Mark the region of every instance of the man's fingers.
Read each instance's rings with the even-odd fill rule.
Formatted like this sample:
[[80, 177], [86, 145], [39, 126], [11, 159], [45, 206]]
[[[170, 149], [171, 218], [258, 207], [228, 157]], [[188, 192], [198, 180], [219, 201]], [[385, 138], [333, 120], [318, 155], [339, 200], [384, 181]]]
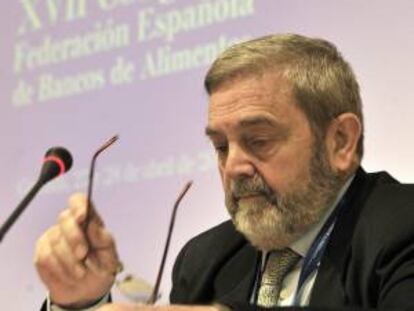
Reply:
[[[69, 200], [69, 207], [66, 211], [62, 212], [58, 222], [62, 225], [62, 229], [68, 238], [69, 243], [79, 257], [85, 256], [88, 250], [85, 250], [85, 245], [94, 248], [102, 248], [111, 246], [113, 244], [112, 237], [108, 238], [106, 234], [102, 234], [101, 231], [104, 230], [104, 223], [92, 205], [91, 208], [89, 218], [87, 220], [87, 199], [85, 195], [80, 193], [78, 193], [71, 196]], [[93, 245], [88, 245], [89, 242]], [[85, 234], [85, 229], [86, 231], [86, 237]]]
[[81, 224], [85, 222], [87, 211], [87, 199], [85, 194], [81, 193], [76, 193], [72, 195], [71, 195], [68, 201], [68, 209], [75, 219], [78, 224]]
[[[101, 270], [114, 276], [120, 264], [117, 254], [114, 240], [112, 236], [107, 230], [101, 228], [89, 236], [91, 237], [92, 250], [88, 256], [89, 262], [88, 268], [96, 271], [96, 269]], [[93, 225], [91, 225], [92, 229], [93, 231]]]
[[111, 234], [103, 227], [95, 222], [93, 222], [89, 224], [88, 229], [88, 237], [89, 241], [93, 247], [93, 248], [100, 249], [115, 249], [115, 243], [113, 238]]
[[45, 283], [52, 284], [59, 282], [66, 284], [72, 284], [72, 279], [69, 274], [60, 260], [56, 255], [53, 249], [54, 246], [51, 242], [51, 235], [55, 235], [58, 228], [57, 226], [50, 228], [37, 242], [35, 255], [34, 260], [35, 265], [38, 270], [41, 277]]
[[92, 210], [90, 222], [87, 227], [87, 235], [84, 231], [84, 222], [86, 219], [86, 206], [87, 200], [84, 194], [79, 193], [71, 196], [68, 203], [68, 208], [61, 212], [58, 219], [58, 225], [53, 227], [47, 233], [46, 243], [50, 243], [50, 250], [52, 253], [56, 266], [59, 266], [59, 272], [71, 281], [79, 280], [84, 277], [87, 273], [91, 273], [102, 276], [114, 274], [119, 264], [113, 237], [104, 227], [102, 221], [96, 212]]
[[86, 270], [82, 263], [76, 256], [69, 245], [65, 238], [61, 238], [54, 246], [52, 249], [55, 256], [60, 262], [66, 271], [68, 276], [69, 277], [74, 280], [78, 280], [84, 277], [86, 273]]
[[[86, 219], [86, 206], [87, 200], [85, 195], [81, 194], [76, 194], [71, 196], [69, 203], [69, 208], [67, 213], [63, 212], [59, 222], [61, 229], [67, 240], [69, 245], [78, 260], [82, 260], [87, 269], [98, 275], [102, 275], [115, 274], [120, 264], [117, 256], [115, 243], [113, 237], [105, 228], [102, 220], [92, 206], [89, 222], [86, 229], [87, 231], [86, 236], [84, 230], [83, 223]], [[81, 271], [76, 272], [81, 274]]]
[[[65, 213], [61, 218], [62, 222], [68, 220], [67, 214], [71, 214], [76, 224], [70, 222], [66, 223], [68, 227], [68, 230], [72, 230], [73, 226], [78, 223], [80, 230], [86, 230], [87, 237], [86, 241], [93, 244], [90, 246], [100, 248], [107, 247], [113, 243], [112, 238], [107, 236], [106, 234], [102, 234], [101, 232], [104, 228], [104, 223], [92, 204], [90, 211], [88, 220], [87, 217], [87, 199], [85, 195], [80, 193], [78, 193], [71, 196], [69, 200], [69, 208], [66, 215]], [[74, 233], [75, 240], [73, 242], [82, 242], [82, 240], [76, 241], [76, 234], [78, 239], [82, 237], [82, 236], [77, 229]], [[78, 251], [82, 253], [82, 249]], [[85, 224], [86, 220], [89, 223]]]
[[57, 224], [46, 231], [38, 241], [34, 258], [35, 264], [41, 278], [49, 290], [51, 299], [57, 304], [68, 305], [87, 305], [107, 293], [114, 281], [114, 276], [113, 272], [116, 268], [117, 256], [112, 236], [106, 231], [101, 220], [97, 214], [92, 214], [91, 221], [85, 233], [86, 207], [86, 196], [82, 194], [76, 194], [69, 197], [68, 208], [60, 213]]
[[37, 244], [37, 248], [34, 261], [45, 283], [49, 284], [59, 282], [69, 286], [73, 286], [82, 279], [89, 273], [104, 277], [113, 277], [116, 273], [119, 263], [112, 237], [107, 231], [103, 229], [102, 238], [105, 242], [105, 248], [101, 249], [93, 249], [88, 254], [86, 258], [78, 259], [61, 229], [63, 229], [59, 224], [49, 229], [39, 240]]
[[49, 242], [51, 249], [52, 254], [56, 261], [59, 265], [61, 267], [60, 272], [63, 272], [62, 276], [67, 280], [67, 283], [73, 283], [75, 282], [84, 276], [86, 272], [80, 261], [76, 259], [75, 255], [66, 238], [62, 232], [62, 228], [58, 225], [51, 228], [47, 233]]
[[70, 210], [65, 210], [60, 214], [58, 223], [62, 234], [66, 242], [70, 248], [75, 257], [79, 260], [81, 260], [85, 258], [87, 254], [89, 246], [84, 233], [81, 227], [76, 220], [76, 218]]
[[[74, 193], [69, 199], [68, 207], [79, 224], [83, 224], [87, 219], [87, 197], [84, 193]], [[93, 203], [91, 203], [89, 215], [90, 219], [88, 219], [89, 222], [95, 222], [103, 226], [104, 224], [102, 219], [94, 207]]]

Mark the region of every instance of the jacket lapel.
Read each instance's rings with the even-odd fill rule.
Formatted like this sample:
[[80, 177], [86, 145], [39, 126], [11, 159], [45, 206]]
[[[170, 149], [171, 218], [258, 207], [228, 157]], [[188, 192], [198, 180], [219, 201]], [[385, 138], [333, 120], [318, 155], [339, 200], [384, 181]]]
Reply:
[[238, 301], [249, 302], [253, 285], [255, 279], [258, 260], [260, 257], [259, 252], [252, 247], [248, 242], [244, 247], [240, 249], [236, 256], [233, 257], [221, 270], [214, 282], [215, 294], [219, 301], [223, 302], [228, 301]]
[[338, 219], [324, 253], [320, 264], [315, 282], [310, 299], [310, 305], [315, 306], [324, 306], [328, 307], [345, 305], [347, 300], [344, 283], [347, 264], [351, 255], [351, 243], [354, 230], [365, 201], [377, 180], [376, 178], [372, 178], [360, 168], [357, 172], [355, 177], [351, 185], [346, 194], [346, 207], [338, 214]]

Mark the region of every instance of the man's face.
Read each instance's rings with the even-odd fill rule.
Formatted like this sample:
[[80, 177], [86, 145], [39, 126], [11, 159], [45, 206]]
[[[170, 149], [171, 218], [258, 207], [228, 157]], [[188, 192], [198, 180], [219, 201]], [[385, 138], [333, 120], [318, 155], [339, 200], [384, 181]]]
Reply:
[[210, 97], [208, 125], [206, 131], [218, 153], [218, 164], [226, 198], [226, 205], [237, 229], [242, 232], [251, 243], [260, 249], [267, 250], [284, 248], [302, 235], [314, 224], [318, 221], [334, 198], [341, 185], [341, 181], [331, 170], [325, 155], [324, 143], [315, 139], [306, 116], [295, 104], [291, 87], [285, 79], [277, 75], [264, 74], [263, 76], [234, 80], [218, 89]]

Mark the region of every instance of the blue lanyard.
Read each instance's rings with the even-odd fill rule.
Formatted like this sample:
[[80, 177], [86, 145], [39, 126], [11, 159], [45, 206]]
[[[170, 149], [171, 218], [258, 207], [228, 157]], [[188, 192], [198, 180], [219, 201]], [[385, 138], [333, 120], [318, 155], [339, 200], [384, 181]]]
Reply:
[[[311, 274], [317, 270], [319, 266], [325, 249], [336, 222], [338, 214], [345, 206], [345, 195], [337, 205], [322, 227], [312, 244], [304, 259], [297, 287], [294, 295], [293, 306], [300, 306], [300, 299], [305, 282]], [[251, 303], [257, 302], [258, 294], [258, 287], [263, 271], [260, 263], [257, 268], [253, 291], [251, 298]], [[269, 253], [265, 255], [268, 257]]]
[[316, 238], [313, 242], [311, 246], [304, 259], [297, 287], [295, 292], [293, 304], [295, 306], [300, 306], [300, 298], [305, 282], [311, 274], [317, 270], [319, 266], [325, 249], [336, 222], [338, 213], [345, 205], [345, 198], [343, 197], [335, 209], [331, 214], [319, 232]]

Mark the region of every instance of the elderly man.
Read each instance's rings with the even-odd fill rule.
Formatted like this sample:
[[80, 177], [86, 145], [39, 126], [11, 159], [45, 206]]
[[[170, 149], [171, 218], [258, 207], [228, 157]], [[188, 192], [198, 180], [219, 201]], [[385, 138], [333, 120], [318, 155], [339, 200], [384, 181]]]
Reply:
[[49, 290], [49, 300], [43, 308], [54, 310], [142, 310], [156, 308], [171, 310], [206, 310], [229, 309], [237, 310], [286, 306], [386, 308], [414, 307], [414, 186], [400, 184], [385, 172], [372, 174], [365, 173], [360, 166], [363, 150], [363, 120], [359, 88], [351, 68], [332, 44], [327, 41], [289, 34], [264, 37], [238, 44], [223, 52], [213, 64], [206, 77], [205, 86], [210, 98], [206, 133], [217, 152], [218, 166], [231, 219], [190, 240], [177, 257], [173, 273], [173, 285], [170, 297], [172, 305], [154, 307], [105, 304], [118, 262], [114, 242], [96, 213], [86, 233], [81, 229], [85, 214], [85, 197], [74, 195], [56, 224], [40, 238], [36, 249], [35, 260], [39, 275]]

